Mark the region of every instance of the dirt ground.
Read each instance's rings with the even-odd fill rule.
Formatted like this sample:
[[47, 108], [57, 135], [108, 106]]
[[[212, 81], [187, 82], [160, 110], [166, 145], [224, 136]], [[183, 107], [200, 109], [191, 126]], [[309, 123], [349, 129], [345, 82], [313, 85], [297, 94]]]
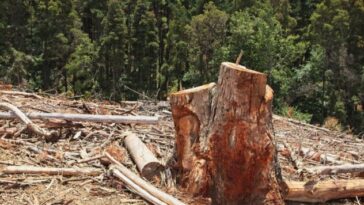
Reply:
[[[173, 164], [174, 156], [174, 127], [168, 102], [126, 102], [116, 103], [92, 101], [71, 100], [61, 96], [43, 96], [39, 98], [32, 96], [10, 95], [0, 95], [0, 101], [15, 105], [24, 112], [51, 112], [130, 115], [138, 115], [159, 116], [161, 122], [157, 125], [134, 125], [106, 123], [72, 122], [61, 120], [33, 120], [36, 124], [48, 130], [54, 130], [58, 132], [60, 137], [57, 142], [45, 142], [44, 138], [30, 134], [18, 120], [0, 120], [0, 168], [11, 165], [27, 165], [49, 167], [91, 167], [106, 170], [105, 166], [98, 160], [83, 163], [79, 161], [100, 154], [101, 150], [113, 144], [123, 145], [123, 138], [127, 131], [135, 132], [162, 162], [168, 165]], [[137, 195], [127, 189], [122, 183], [111, 176], [106, 171], [98, 177], [69, 177], [40, 175], [12, 175], [0, 174], [0, 204], [18, 205], [23, 204], [41, 205], [70, 204], [80, 205], [143, 204], [148, 204]], [[363, 163], [364, 157], [363, 140], [351, 135], [317, 128], [275, 116], [273, 121], [281, 169], [284, 178], [290, 180], [322, 180], [330, 178], [335, 179], [347, 179], [361, 177], [346, 174], [331, 176], [313, 176], [302, 173], [299, 168], [303, 168], [332, 163], [331, 161], [323, 161], [320, 156], [329, 155], [339, 162], [352, 163]], [[176, 187], [172, 169], [168, 168], [160, 180], [155, 181], [154, 185], [189, 204], [199, 204], [198, 200], [194, 199], [178, 191]], [[360, 204], [364, 199], [356, 198], [338, 200], [320, 204]], [[125, 153], [122, 160], [127, 167], [137, 173], [136, 167], [129, 156]], [[287, 155], [295, 155], [298, 168]], [[304, 148], [310, 151], [311, 155], [305, 155], [300, 152]], [[288, 204], [303, 204], [290, 202]]]

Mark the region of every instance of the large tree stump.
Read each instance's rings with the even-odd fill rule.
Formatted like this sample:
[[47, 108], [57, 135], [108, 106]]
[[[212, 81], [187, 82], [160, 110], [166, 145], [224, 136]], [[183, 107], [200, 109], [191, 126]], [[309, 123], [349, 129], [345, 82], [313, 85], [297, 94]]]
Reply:
[[181, 171], [181, 184], [188, 192], [210, 196], [214, 204], [284, 204], [279, 188], [276, 175], [276, 153], [270, 128], [271, 122], [271, 101], [274, 93], [266, 84], [266, 75], [232, 63], [225, 62], [221, 65], [218, 83], [206, 85], [172, 94], [170, 100], [177, 135], [176, 139], [178, 164]]

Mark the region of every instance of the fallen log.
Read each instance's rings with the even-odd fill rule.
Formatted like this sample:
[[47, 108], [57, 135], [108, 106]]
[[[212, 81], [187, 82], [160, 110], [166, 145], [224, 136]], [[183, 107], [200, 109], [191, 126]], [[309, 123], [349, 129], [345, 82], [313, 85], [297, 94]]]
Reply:
[[[25, 115], [30, 118], [35, 119], [59, 119], [71, 121], [81, 121], [92, 122], [113, 123], [136, 124], [157, 124], [158, 122], [158, 117], [150, 116], [131, 116], [109, 115], [100, 115], [82, 114], [60, 113], [43, 113], [33, 112], [31, 113], [26, 113]], [[9, 113], [1, 112], [0, 113], [0, 119], [13, 119], [18, 117], [13, 113], [7, 112]]]
[[57, 138], [57, 132], [53, 131], [54, 132], [49, 132], [41, 128], [35, 124], [20, 110], [15, 106], [11, 104], [3, 102], [0, 103], [0, 108], [2, 108], [11, 111], [9, 114], [15, 118], [17, 118], [25, 124], [30, 131], [38, 135], [43, 136], [48, 140], [51, 140]]
[[125, 146], [136, 164], [138, 169], [143, 177], [149, 180], [151, 180], [156, 176], [157, 176], [163, 171], [164, 167], [160, 162], [148, 148], [139, 138], [139, 137], [134, 134], [129, 132], [125, 138], [124, 137], [124, 142]]
[[319, 202], [325, 202], [329, 200], [344, 198], [360, 197], [364, 197], [364, 179], [353, 179], [351, 180], [333, 180], [313, 182], [301, 182], [287, 181], [286, 183], [288, 188], [288, 192], [286, 196], [285, 195], [285, 200], [291, 201], [306, 202], [316, 203]]
[[364, 164], [344, 164], [346, 165], [330, 166], [321, 166], [309, 168], [304, 169], [308, 172], [314, 174], [323, 175], [327, 175], [343, 173], [364, 173]]
[[[115, 167], [118, 170], [126, 177], [141, 188], [152, 195], [156, 198], [165, 203], [171, 205], [185, 205], [184, 203], [177, 199], [171, 196], [166, 193], [155, 187], [151, 184], [141, 178], [128, 169], [119, 162], [113, 158], [110, 154], [106, 152], [105, 155], [108, 159], [116, 165]], [[128, 181], [124, 181], [125, 184]]]
[[182, 173], [182, 184], [188, 191], [198, 195], [206, 195], [212, 198], [212, 204], [284, 204], [280, 191], [278, 166], [271, 128], [271, 104], [274, 92], [266, 84], [267, 78], [265, 74], [251, 70], [237, 64], [225, 62], [221, 64], [218, 82], [216, 85], [211, 84], [170, 94], [170, 100], [176, 132], [177, 161]]
[[27, 166], [23, 165], [25, 166], [7, 166], [0, 169], [0, 172], [4, 174], [33, 174], [48, 175], [52, 175], [73, 176], [78, 176], [82, 175], [95, 176], [99, 175], [103, 172], [102, 171], [97, 169], [91, 168], [65, 168], [45, 167]]

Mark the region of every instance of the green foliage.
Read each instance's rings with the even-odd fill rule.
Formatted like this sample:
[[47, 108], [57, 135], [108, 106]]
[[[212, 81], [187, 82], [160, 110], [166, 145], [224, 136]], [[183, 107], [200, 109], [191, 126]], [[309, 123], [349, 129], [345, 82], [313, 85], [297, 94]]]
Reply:
[[311, 122], [312, 114], [306, 113], [304, 113], [300, 111], [297, 108], [285, 105], [283, 106], [282, 106], [278, 112], [280, 115], [291, 118], [308, 123]]
[[291, 66], [300, 58], [305, 50], [305, 43], [296, 43], [297, 37], [292, 35], [285, 36], [281, 25], [276, 18], [272, 8], [266, 3], [262, 3], [242, 11], [237, 12], [232, 15], [230, 25], [230, 30], [231, 34], [229, 40], [228, 51], [230, 51], [230, 59], [233, 60], [242, 49], [244, 51], [244, 55], [241, 64], [259, 71], [267, 73], [269, 77], [269, 82], [275, 91], [275, 99], [274, 104], [277, 106], [281, 105], [286, 99], [284, 98], [288, 93], [292, 86], [292, 78], [294, 71]]
[[199, 78], [204, 80], [205, 83], [215, 79], [213, 75], [216, 71], [218, 69], [218, 65], [211, 65], [212, 58], [214, 57], [214, 53], [215, 49], [221, 47], [224, 43], [225, 39], [226, 27], [228, 16], [225, 12], [220, 10], [211, 2], [205, 4], [204, 13], [193, 17], [192, 18], [191, 24], [186, 27], [188, 33], [190, 33], [190, 39], [189, 43], [191, 50], [191, 62], [193, 63], [194, 69], [198, 70], [199, 74]]
[[78, 94], [95, 91], [97, 88], [97, 82], [93, 73], [92, 67], [93, 67], [94, 60], [96, 57], [96, 51], [91, 41], [86, 34], [78, 29], [74, 29], [72, 30], [74, 41], [76, 45], [74, 52], [70, 56], [66, 65], [65, 66], [67, 73], [67, 80], [70, 84], [68, 89], [73, 91], [73, 93]]
[[6, 72], [5, 71], [4, 79], [8, 82], [13, 84], [16, 85], [24, 84], [28, 75], [26, 67], [31, 66], [34, 62], [32, 56], [26, 54], [20, 51], [18, 51], [13, 48], [11, 48], [10, 53], [11, 51], [11, 56], [9, 60], [9, 66]]
[[341, 127], [358, 133], [364, 131], [364, 25], [364, 2], [360, 0], [314, 0], [300, 1], [278, 0], [191, 1], [183, 0], [104, 0], [38, 0], [34, 1], [12, 0], [2, 0], [0, 4], [0, 80], [34, 89], [50, 90], [67, 93], [67, 96], [82, 95], [87, 98], [93, 96], [115, 100], [140, 98], [140, 96], [124, 86], [154, 98], [165, 99], [168, 93], [217, 80], [220, 63], [224, 61], [234, 61], [242, 49], [244, 53], [241, 63], [249, 68], [266, 73], [268, 77], [268, 83], [274, 90], [274, 108], [276, 112], [309, 122], [333, 124], [335, 118]]

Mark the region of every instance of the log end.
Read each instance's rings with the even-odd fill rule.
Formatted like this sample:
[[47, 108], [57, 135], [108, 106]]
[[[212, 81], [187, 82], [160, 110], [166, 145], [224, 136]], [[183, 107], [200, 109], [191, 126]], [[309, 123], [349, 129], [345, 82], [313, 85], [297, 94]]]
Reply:
[[152, 180], [157, 177], [160, 177], [161, 172], [163, 172], [165, 168], [165, 167], [158, 162], [151, 162], [149, 163], [143, 167], [142, 172], [141, 170], [141, 175], [148, 180]]
[[177, 92], [170, 94], [170, 103], [172, 106], [182, 106], [187, 105], [191, 102], [195, 95], [196, 96], [209, 96], [208, 94], [216, 85], [216, 83], [210, 83], [205, 85], [204, 85], [193, 88], [188, 89]]
[[249, 69], [244, 66], [234, 63], [228, 62], [224, 62], [223, 61], [222, 66], [226, 67], [240, 71], [247, 73], [255, 74], [260, 75], [266, 76], [266, 74], [253, 70]]

